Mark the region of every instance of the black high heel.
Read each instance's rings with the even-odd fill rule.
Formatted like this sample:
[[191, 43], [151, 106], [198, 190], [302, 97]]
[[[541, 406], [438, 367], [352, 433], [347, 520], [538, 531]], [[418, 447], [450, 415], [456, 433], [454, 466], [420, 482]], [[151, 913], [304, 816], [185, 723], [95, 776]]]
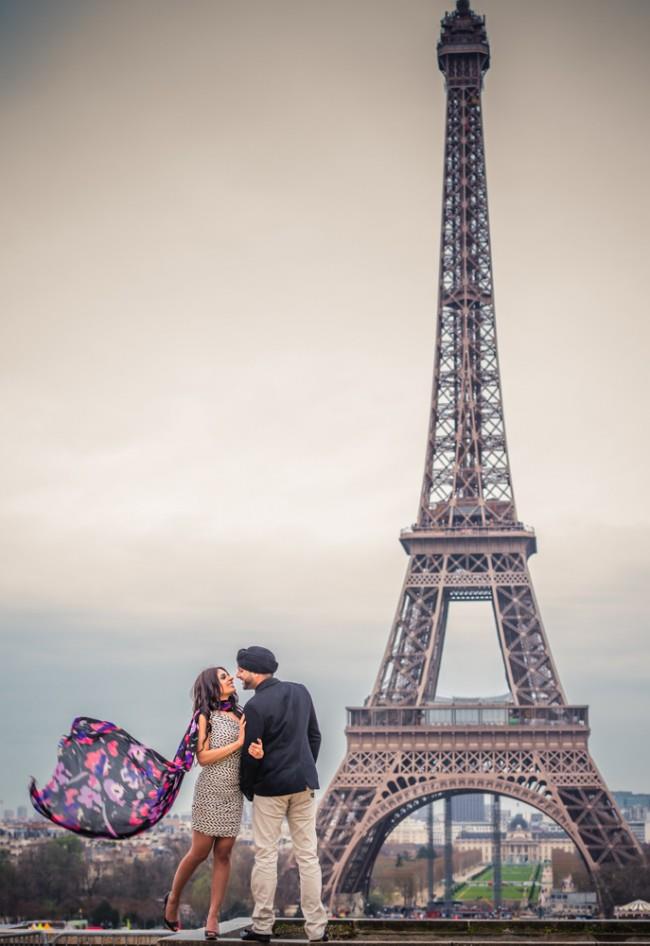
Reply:
[[168, 900], [170, 896], [171, 891], [165, 895], [163, 902], [164, 906], [163, 913], [163, 920], [164, 926], [172, 932], [177, 933], [180, 929], [180, 923], [177, 921], [171, 921], [166, 918], [166, 911]]

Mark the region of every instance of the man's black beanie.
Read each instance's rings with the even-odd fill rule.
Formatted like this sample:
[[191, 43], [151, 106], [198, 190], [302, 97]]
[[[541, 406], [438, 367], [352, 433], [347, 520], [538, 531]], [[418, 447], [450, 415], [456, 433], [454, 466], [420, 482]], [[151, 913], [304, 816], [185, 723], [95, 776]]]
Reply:
[[269, 649], [259, 646], [253, 646], [240, 649], [237, 653], [237, 665], [243, 669], [247, 670], [254, 673], [269, 674], [274, 674], [278, 667], [278, 663], [274, 655]]

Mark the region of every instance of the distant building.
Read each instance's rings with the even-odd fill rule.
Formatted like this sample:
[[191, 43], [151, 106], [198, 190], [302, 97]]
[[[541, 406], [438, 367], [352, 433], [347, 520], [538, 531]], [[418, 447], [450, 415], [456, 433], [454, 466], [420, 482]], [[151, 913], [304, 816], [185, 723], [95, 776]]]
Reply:
[[626, 817], [627, 824], [634, 835], [642, 844], [650, 843], [650, 818], [634, 819]]
[[549, 899], [548, 906], [552, 915], [559, 918], [563, 917], [567, 918], [578, 916], [595, 916], [597, 912], [597, 896], [595, 892], [579, 892], [575, 890], [553, 890]]
[[[428, 843], [428, 828], [426, 822], [412, 817], [408, 817], [398, 824], [386, 839], [387, 845], [408, 845], [423, 846]], [[462, 832], [473, 835], [486, 831], [486, 822], [466, 822], [462, 823], [452, 822], [452, 839], [455, 843]], [[433, 825], [433, 840], [434, 846], [439, 847], [444, 844], [444, 821], [442, 817], [436, 815]]]
[[[422, 846], [427, 844], [427, 826], [425, 822], [416, 820], [411, 818], [407, 818], [400, 822], [387, 838], [387, 843], [392, 844], [413, 845]], [[435, 831], [434, 833], [434, 844], [435, 842]]]
[[640, 806], [650, 810], [650, 794], [629, 792], [630, 791], [614, 791], [612, 793], [619, 808], [624, 809], [629, 809], [635, 806]]
[[642, 843], [650, 843], [650, 794], [621, 791], [613, 793], [615, 799], [634, 836]]
[[462, 823], [467, 822], [483, 822], [487, 821], [485, 799], [484, 794], [466, 794], [462, 795], [452, 796], [451, 803], [452, 817], [453, 821]]
[[[506, 831], [501, 833], [501, 854], [503, 863], [518, 864], [551, 861], [553, 850], [573, 851], [574, 844], [564, 832], [557, 830], [550, 830], [543, 826], [531, 825], [521, 815], [517, 815], [510, 823]], [[493, 860], [493, 838], [491, 830], [475, 831], [463, 830], [454, 842], [458, 851], [481, 850], [481, 861], [487, 863]]]

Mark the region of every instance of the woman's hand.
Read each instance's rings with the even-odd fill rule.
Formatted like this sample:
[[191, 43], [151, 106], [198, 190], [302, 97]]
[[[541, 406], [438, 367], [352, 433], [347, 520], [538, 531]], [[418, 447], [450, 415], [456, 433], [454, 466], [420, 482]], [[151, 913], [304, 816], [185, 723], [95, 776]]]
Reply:
[[264, 758], [264, 752], [262, 742], [259, 738], [256, 741], [251, 743], [248, 748], [248, 753], [254, 758], [258, 760]]
[[245, 737], [246, 720], [243, 714], [239, 719], [239, 732], [236, 744], [240, 748], [244, 745]]

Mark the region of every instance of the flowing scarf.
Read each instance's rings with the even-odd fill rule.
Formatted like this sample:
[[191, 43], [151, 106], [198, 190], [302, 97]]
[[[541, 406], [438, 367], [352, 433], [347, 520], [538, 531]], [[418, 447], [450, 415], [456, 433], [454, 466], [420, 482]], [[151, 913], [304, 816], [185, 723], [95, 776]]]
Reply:
[[183, 736], [173, 760], [169, 761], [154, 750], [143, 745], [122, 729], [110, 722], [81, 717], [74, 720], [69, 734], [59, 741], [58, 761], [52, 777], [44, 788], [38, 789], [33, 778], [29, 789], [31, 800], [35, 809], [54, 823], [75, 833], [95, 838], [124, 839], [138, 834], [153, 826], [170, 810], [178, 794], [184, 776], [192, 767], [198, 739], [198, 714], [196, 712]]

